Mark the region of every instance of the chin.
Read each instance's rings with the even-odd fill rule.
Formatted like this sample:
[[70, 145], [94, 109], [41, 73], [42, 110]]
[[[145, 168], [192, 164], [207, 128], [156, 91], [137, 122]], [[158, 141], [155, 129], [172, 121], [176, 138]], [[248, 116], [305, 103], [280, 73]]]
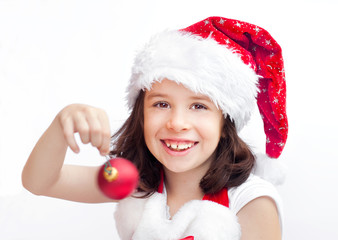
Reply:
[[177, 174], [181, 173], [185, 173], [190, 171], [195, 168], [187, 166], [173, 166], [163, 165], [165, 169], [173, 173], [177, 173]]

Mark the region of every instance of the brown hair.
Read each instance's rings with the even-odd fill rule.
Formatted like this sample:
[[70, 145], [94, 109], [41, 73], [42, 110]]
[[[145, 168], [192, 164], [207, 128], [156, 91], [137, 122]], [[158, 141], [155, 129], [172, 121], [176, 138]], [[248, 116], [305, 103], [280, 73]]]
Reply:
[[[226, 116], [222, 134], [226, 136], [221, 138], [216, 149], [216, 156], [208, 171], [200, 182], [200, 186], [205, 194], [211, 194], [216, 193], [224, 188], [236, 187], [243, 183], [248, 177], [254, 165], [255, 159], [250, 149], [239, 137], [234, 123]], [[151, 194], [157, 190], [160, 182], [161, 163], [151, 154], [146, 145], [144, 138], [143, 128], [144, 118], [144, 91], [141, 91], [136, 101], [133, 109], [129, 117], [118, 131], [112, 137], [114, 147], [110, 154], [116, 157], [122, 157], [128, 159], [134, 163], [139, 171], [140, 175], [139, 191], [143, 192], [147, 195]]]

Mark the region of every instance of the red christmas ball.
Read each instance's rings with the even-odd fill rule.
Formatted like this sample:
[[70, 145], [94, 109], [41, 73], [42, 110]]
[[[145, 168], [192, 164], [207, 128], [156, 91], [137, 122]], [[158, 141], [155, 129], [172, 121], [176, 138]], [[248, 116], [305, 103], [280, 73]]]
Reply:
[[102, 192], [108, 197], [115, 200], [119, 200], [124, 198], [130, 195], [134, 191], [138, 184], [138, 179], [139, 177], [137, 169], [133, 163], [126, 159], [122, 158], [114, 158], [116, 159], [111, 159], [106, 162], [100, 169], [98, 173], [98, 185]]

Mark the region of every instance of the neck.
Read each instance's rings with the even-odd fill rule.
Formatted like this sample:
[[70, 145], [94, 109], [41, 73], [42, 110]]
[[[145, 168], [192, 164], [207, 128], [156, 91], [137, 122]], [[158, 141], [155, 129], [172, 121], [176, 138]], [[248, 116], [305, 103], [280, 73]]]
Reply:
[[165, 183], [167, 194], [167, 204], [169, 207], [170, 216], [174, 216], [179, 209], [186, 203], [192, 200], [202, 200], [204, 194], [202, 190], [199, 186], [200, 179], [202, 178], [204, 174], [201, 174], [191, 171], [183, 173], [178, 173], [172, 172], [164, 168], [165, 176]]
[[205, 173], [193, 171], [190, 171], [182, 173], [178, 173], [172, 172], [164, 168], [165, 176], [165, 181], [166, 189], [168, 196], [175, 198], [179, 198], [183, 200], [183, 199], [187, 201], [195, 199], [202, 199], [204, 195], [202, 190], [199, 185], [201, 179]]

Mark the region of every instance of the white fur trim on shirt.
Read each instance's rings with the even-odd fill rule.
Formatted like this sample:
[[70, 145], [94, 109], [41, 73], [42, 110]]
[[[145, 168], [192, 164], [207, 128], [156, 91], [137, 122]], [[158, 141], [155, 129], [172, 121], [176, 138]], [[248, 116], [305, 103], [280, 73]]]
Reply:
[[115, 214], [115, 221], [118, 232], [122, 240], [177, 240], [184, 237], [190, 236], [195, 236], [195, 240], [228, 240], [226, 239], [236, 240], [240, 239], [240, 226], [237, 220], [236, 214], [247, 204], [254, 199], [264, 196], [270, 197], [276, 204], [280, 220], [281, 230], [283, 225], [283, 216], [282, 201], [275, 187], [271, 183], [251, 174], [247, 181], [235, 188], [230, 188], [228, 192], [229, 198], [229, 208], [213, 202], [204, 200], [194, 200], [189, 202], [182, 206], [178, 212], [171, 219], [168, 219], [166, 196], [165, 194], [156, 193], [149, 198], [144, 199], [129, 197], [119, 202]]
[[[189, 202], [182, 206], [178, 212], [170, 219], [167, 218], [166, 209], [166, 198], [164, 194], [156, 193], [147, 199], [136, 199], [129, 198], [119, 203], [115, 215], [118, 231], [122, 240], [159, 240], [177, 240], [189, 236], [194, 236], [196, 240], [240, 240], [240, 226], [235, 215], [227, 208], [219, 204], [209, 201], [194, 200]], [[138, 203], [139, 200], [143, 203]], [[143, 214], [136, 213], [137, 211]]]

